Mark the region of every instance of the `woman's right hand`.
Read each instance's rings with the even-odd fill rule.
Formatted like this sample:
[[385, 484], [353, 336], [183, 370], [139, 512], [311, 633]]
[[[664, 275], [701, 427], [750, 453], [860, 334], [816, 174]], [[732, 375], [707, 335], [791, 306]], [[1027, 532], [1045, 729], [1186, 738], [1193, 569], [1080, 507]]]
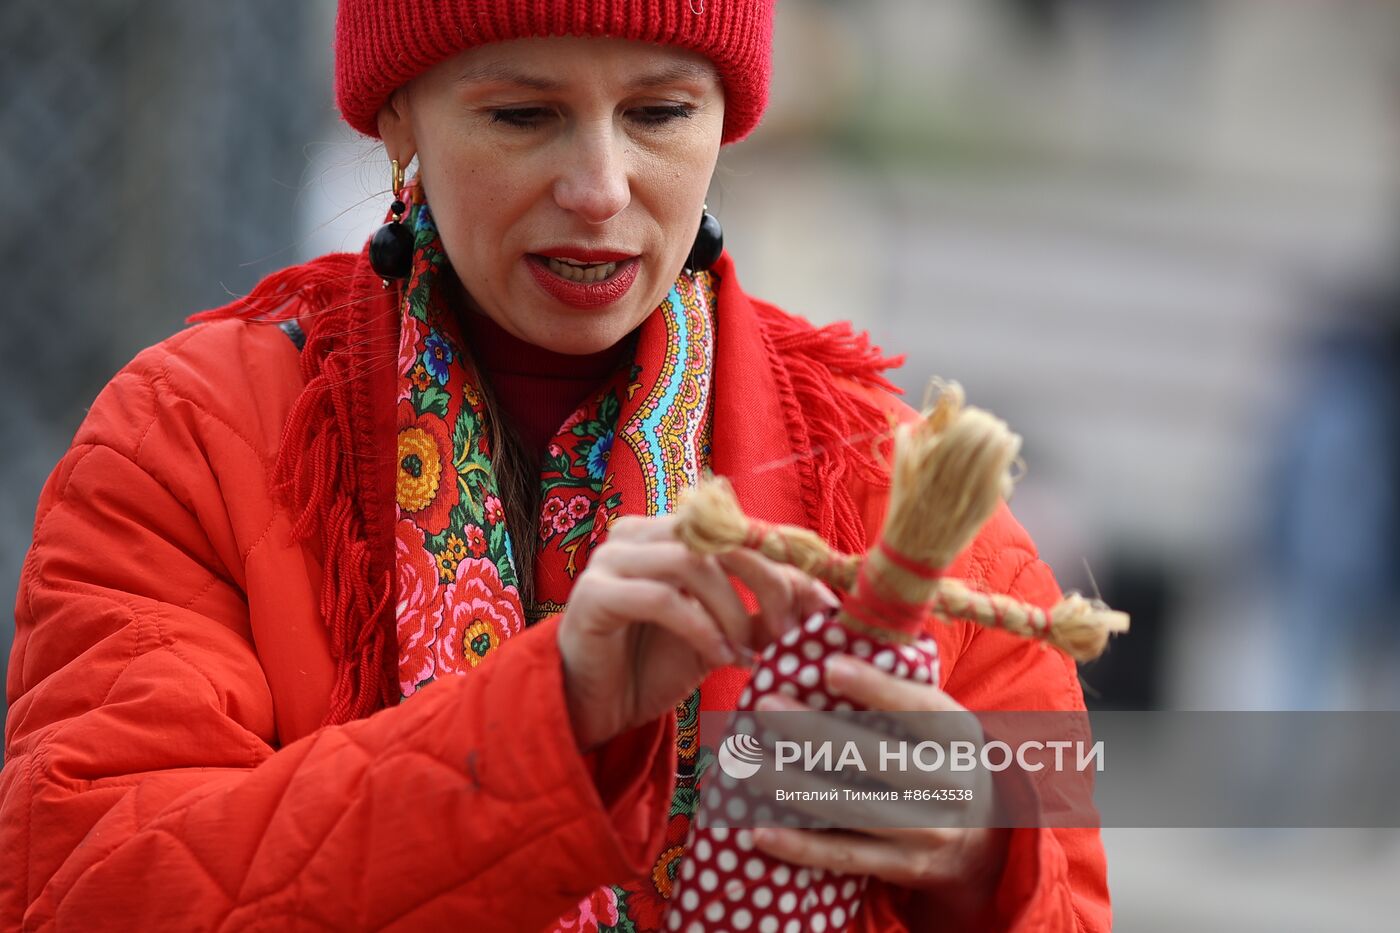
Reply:
[[[590, 556], [588, 566], [576, 581], [558, 630], [567, 702], [576, 741], [585, 753], [619, 734], [662, 715], [690, 694], [713, 668], [747, 662], [752, 652], [760, 649], [811, 614], [838, 605], [835, 597], [824, 585], [797, 570], [743, 549], [718, 556], [697, 555], [676, 538], [673, 516], [621, 518], [613, 524], [606, 541]], [[755, 596], [761, 612], [750, 617], [728, 576], [737, 577]]]

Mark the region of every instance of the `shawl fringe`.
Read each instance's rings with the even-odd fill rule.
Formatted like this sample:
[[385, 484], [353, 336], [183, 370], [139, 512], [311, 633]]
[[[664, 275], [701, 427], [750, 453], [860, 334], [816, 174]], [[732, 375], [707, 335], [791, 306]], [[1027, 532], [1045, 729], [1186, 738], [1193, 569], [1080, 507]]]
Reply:
[[[782, 363], [778, 381], [795, 449], [812, 452], [799, 466], [804, 474], [801, 486], [806, 512], [815, 519], [819, 535], [847, 554], [863, 552], [867, 546], [864, 522], [845, 481], [849, 471], [856, 470], [867, 482], [888, 484], [892, 456], [893, 416], [864, 392], [853, 391], [851, 385], [898, 394], [903, 392], [882, 374], [903, 364], [904, 356], [886, 357], [880, 347], [871, 344], [868, 335], [843, 322], [817, 327], [768, 303], [754, 300], [760, 322], [773, 351], [773, 358]], [[874, 431], [872, 425], [886, 426]]]

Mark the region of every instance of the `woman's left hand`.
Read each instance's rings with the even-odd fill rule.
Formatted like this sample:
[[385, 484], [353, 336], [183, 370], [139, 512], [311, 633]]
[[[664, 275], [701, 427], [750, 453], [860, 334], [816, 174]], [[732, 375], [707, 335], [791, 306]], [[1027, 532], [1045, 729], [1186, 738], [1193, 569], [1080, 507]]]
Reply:
[[[955, 828], [869, 828], [857, 833], [773, 828], [755, 829], [755, 846], [792, 864], [873, 876], [899, 886], [918, 891], [942, 909], [954, 914], [975, 914], [992, 898], [1006, 856], [1008, 831], [973, 825]], [[835, 655], [826, 662], [826, 687], [832, 695], [843, 696], [868, 709], [896, 712], [966, 713], [967, 727], [982, 735], [971, 713], [936, 686], [903, 680], [848, 655]], [[985, 771], [977, 768], [973, 774], [972, 799], [979, 812], [992, 813], [994, 788]], [[775, 694], [759, 699], [757, 710], [767, 712], [811, 710], [784, 695]]]

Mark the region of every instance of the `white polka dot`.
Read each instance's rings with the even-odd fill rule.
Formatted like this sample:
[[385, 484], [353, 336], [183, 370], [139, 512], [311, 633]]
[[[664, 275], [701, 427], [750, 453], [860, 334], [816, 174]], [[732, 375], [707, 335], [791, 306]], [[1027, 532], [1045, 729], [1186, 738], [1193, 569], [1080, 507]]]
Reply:
[[791, 871], [787, 865], [777, 865], [773, 871], [773, 881], [775, 885], [782, 886], [787, 884], [791, 875]]
[[742, 694], [739, 703], [740, 708], [747, 708], [751, 706], [753, 697], [752, 696], [752, 689], [746, 688]]
[[922, 665], [914, 667], [913, 676], [914, 680], [918, 682], [925, 683], [929, 681], [929, 672], [927, 667]]
[[694, 862], [690, 859], [686, 859], [681, 866], [681, 877], [686, 880], [693, 879], [696, 870]]
[[796, 644], [803, 636], [803, 630], [799, 627], [795, 627], [783, 635], [779, 641], [779, 645], [790, 647]]
[[796, 684], [791, 681], [784, 681], [778, 688], [777, 692], [781, 694], [795, 698], [798, 696], [798, 688]]
[[788, 921], [784, 928], [784, 933], [802, 933], [802, 925], [800, 920], [794, 919]]
[[880, 669], [884, 671], [891, 671], [895, 662], [895, 654], [887, 648], [878, 652], [873, 659], [873, 664]]
[[753, 819], [755, 823], [761, 825], [770, 824], [773, 820], [773, 814], [771, 809], [765, 804], [760, 804], [755, 810]]
[[700, 873], [699, 880], [699, 885], [701, 889], [707, 892], [714, 891], [718, 884], [718, 876], [713, 870], [708, 868]]
[[779, 920], [771, 916], [766, 916], [760, 921], [759, 928], [759, 933], [777, 933], [779, 926]]
[[699, 895], [693, 890], [686, 890], [681, 897], [681, 905], [684, 910], [689, 911], [693, 911], [698, 907], [699, 901]]
[[808, 869], [802, 868], [797, 873], [794, 880], [794, 885], [800, 889], [806, 888], [810, 882], [810, 873]]
[[856, 881], [853, 879], [845, 882], [842, 886], [841, 892], [843, 899], [850, 900], [855, 896], [859, 887]]
[[786, 676], [791, 675], [797, 668], [799, 664], [798, 658], [794, 654], [786, 653], [779, 658], [776, 666], [779, 674]]
[[715, 787], [712, 787], [707, 796], [707, 804], [711, 807], [718, 807], [721, 802], [721, 795], [719, 789]]
[[819, 691], [814, 691], [808, 695], [807, 700], [808, 705], [817, 710], [822, 710], [826, 709], [829, 703], [829, 698], [823, 693]]
[[761, 909], [767, 908], [773, 899], [772, 892], [767, 886], [756, 888], [752, 896], [752, 901], [755, 906]]
[[828, 919], [821, 913], [817, 913], [810, 917], [810, 929], [815, 933], [824, 933]]
[[829, 906], [835, 901], [837, 894], [836, 888], [834, 884], [828, 883], [821, 888], [821, 899], [823, 904]]
[[831, 920], [834, 927], [844, 927], [846, 916], [846, 910], [841, 906], [837, 904], [832, 910], [831, 915]]
[[695, 856], [702, 861], [708, 861], [712, 853], [711, 845], [708, 840], [702, 838], [696, 842], [694, 849]]
[[856, 657], [865, 658], [869, 657], [872, 651], [872, 647], [870, 642], [865, 640], [857, 640], [852, 643], [852, 650]]
[[807, 659], [815, 661], [822, 657], [825, 651], [822, 643], [816, 640], [809, 640], [803, 644], [802, 649], [803, 654]]
[[679, 930], [683, 921], [681, 911], [668, 911], [667, 925], [670, 930]]
[[714, 840], [718, 842], [725, 841], [728, 837], [730, 831], [726, 828], [717, 828], [711, 831], [711, 835]]
[[826, 616], [820, 612], [812, 616], [805, 622], [804, 627], [807, 632], [812, 633], [816, 633], [823, 627], [826, 622]]
[[754, 847], [752, 831], [747, 829], [740, 829], [736, 831], [735, 840], [738, 847], [741, 851], [751, 851]]
[[906, 662], [901, 660], [897, 664], [894, 671], [895, 675], [902, 679], [907, 679], [910, 671], [909, 666]]
[[747, 877], [753, 880], [758, 880], [763, 876], [764, 866], [761, 859], [755, 857], [750, 859], [745, 863], [744, 872]]
[[845, 646], [847, 640], [846, 631], [839, 625], [831, 625], [823, 632], [823, 637], [827, 644], [837, 647]]
[[743, 799], [738, 797], [732, 797], [725, 806], [725, 811], [731, 820], [740, 821], [744, 819], [747, 813], [747, 807]]
[[746, 909], [740, 908], [732, 914], [730, 920], [734, 928], [741, 931], [748, 929], [752, 922], [752, 914]]
[[733, 871], [737, 865], [738, 860], [736, 855], [732, 850], [726, 849], [718, 853], [717, 864], [720, 870], [727, 872]]
[[686, 929], [686, 933], [706, 933], [704, 924], [698, 920], [693, 920], [690, 925]]
[[854, 709], [853, 705], [849, 702], [845, 700], [837, 700], [832, 705], [832, 711], [845, 712], [853, 711]]
[[797, 902], [796, 896], [793, 892], [789, 891], [782, 894], [778, 901], [778, 909], [784, 913], [790, 913], [795, 909]]
[[707, 907], [705, 911], [705, 917], [712, 922], [721, 920], [725, 912], [724, 904], [720, 901], [713, 901]]
[[818, 667], [814, 664], [808, 664], [802, 668], [797, 677], [798, 684], [810, 688], [815, 687], [820, 682], [821, 676]]
[[753, 681], [753, 688], [760, 692], [766, 692], [772, 685], [774, 678], [773, 672], [770, 667], [764, 666], [755, 675]]

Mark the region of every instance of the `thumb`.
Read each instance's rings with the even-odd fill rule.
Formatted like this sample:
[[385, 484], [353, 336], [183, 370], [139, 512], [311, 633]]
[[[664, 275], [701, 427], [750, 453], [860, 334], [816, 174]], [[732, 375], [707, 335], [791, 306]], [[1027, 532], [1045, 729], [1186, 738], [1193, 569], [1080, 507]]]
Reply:
[[796, 593], [796, 605], [802, 621], [815, 614], [833, 612], [841, 607], [841, 599], [825, 583], [803, 574]]

